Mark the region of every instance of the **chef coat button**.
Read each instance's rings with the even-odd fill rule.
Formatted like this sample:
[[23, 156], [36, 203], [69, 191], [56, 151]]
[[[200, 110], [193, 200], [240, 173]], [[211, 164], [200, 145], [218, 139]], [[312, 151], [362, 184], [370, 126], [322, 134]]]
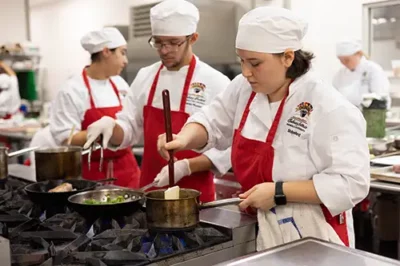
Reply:
[[338, 137], [336, 136], [334, 136], [333, 139], [333, 141], [336, 141], [334, 142], [338, 141]]

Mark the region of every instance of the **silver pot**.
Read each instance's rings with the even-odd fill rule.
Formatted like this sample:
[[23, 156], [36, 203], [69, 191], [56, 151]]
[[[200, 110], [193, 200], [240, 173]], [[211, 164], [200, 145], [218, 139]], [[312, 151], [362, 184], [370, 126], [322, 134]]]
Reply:
[[39, 148], [40, 147], [32, 147], [20, 150], [15, 152], [9, 153], [8, 152], [9, 149], [6, 147], [2, 146], [1, 148], [0, 146], [0, 181], [6, 180], [8, 176], [8, 158], [19, 156], [28, 152], [33, 151]]

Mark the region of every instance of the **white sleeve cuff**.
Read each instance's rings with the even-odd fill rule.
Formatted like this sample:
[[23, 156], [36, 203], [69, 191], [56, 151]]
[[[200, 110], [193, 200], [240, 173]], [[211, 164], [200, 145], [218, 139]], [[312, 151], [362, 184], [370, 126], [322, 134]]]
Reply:
[[321, 201], [326, 207], [333, 217], [347, 210], [352, 209], [354, 205], [350, 197], [346, 196], [352, 194], [350, 190], [351, 186], [348, 185], [346, 179], [347, 179], [338, 174], [327, 174], [321, 173], [314, 175], [313, 180], [314, 186], [318, 196]]
[[203, 153], [207, 157], [208, 157], [213, 164], [213, 169], [210, 170], [215, 174], [215, 175], [220, 176], [224, 175], [231, 167], [231, 148], [222, 151], [214, 148], [209, 150]]
[[206, 118], [203, 113], [197, 113], [188, 118], [188, 119], [185, 125], [189, 124], [190, 123], [196, 123], [201, 125], [206, 129], [208, 136], [208, 141], [206, 145], [203, 148], [199, 149], [195, 149], [196, 152], [203, 153], [215, 147], [215, 138], [213, 138], [212, 130], [211, 126]]
[[132, 146], [130, 140], [132, 139], [131, 136], [132, 134], [130, 125], [124, 121], [120, 120], [116, 120], [116, 124], [117, 124], [120, 126], [124, 133], [124, 137], [123, 140], [119, 146], [111, 145], [111, 142], [110, 145], [110, 149], [116, 151], [114, 150], [123, 149]]

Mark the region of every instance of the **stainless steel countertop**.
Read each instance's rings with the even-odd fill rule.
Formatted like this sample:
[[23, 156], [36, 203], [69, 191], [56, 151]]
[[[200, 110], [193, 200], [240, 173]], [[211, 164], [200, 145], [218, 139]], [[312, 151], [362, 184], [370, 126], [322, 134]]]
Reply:
[[10, 176], [26, 180], [33, 182], [36, 182], [36, 177], [35, 168], [20, 164], [9, 164], [8, 166], [8, 170], [9, 176]]
[[19, 140], [28, 141], [32, 140], [34, 133], [15, 132], [12, 132], [2, 131], [0, 129], [0, 137], [6, 137], [15, 140]]
[[296, 241], [261, 252], [228, 261], [223, 263], [217, 264], [219, 266], [231, 266], [238, 265], [242, 266], [263, 265], [302, 266], [333, 266], [340, 265], [363, 266], [378, 266], [400, 265], [400, 262], [395, 260], [358, 250], [323, 241], [313, 238], [304, 238], [304, 239]]

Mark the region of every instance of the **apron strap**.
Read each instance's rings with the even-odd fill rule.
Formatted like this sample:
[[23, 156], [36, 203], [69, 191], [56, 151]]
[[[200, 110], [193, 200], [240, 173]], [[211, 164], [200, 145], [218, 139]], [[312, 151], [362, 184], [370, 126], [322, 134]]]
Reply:
[[155, 93], [159, 78], [160, 72], [162, 70], [163, 66], [162, 62], [156, 74], [152, 84], [148, 98], [147, 105], [150, 106], [152, 105], [153, 100]]
[[185, 112], [186, 103], [191, 81], [193, 76], [196, 64], [196, 59], [194, 55], [193, 54], [189, 67], [188, 72], [186, 76], [185, 82], [183, 90], [183, 93], [181, 98], [180, 109], [181, 112]]
[[274, 119], [271, 127], [269, 131], [267, 136], [266, 143], [268, 143], [272, 144], [273, 141], [276, 134], [283, 111], [283, 107], [284, 107], [287, 96], [287, 94], [282, 100], [280, 104], [277, 112]]
[[244, 111], [239, 125], [238, 131], [241, 132], [247, 119], [249, 112], [249, 108], [256, 94], [254, 91], [253, 91], [250, 96]]
[[[190, 86], [191, 81], [193, 76], [196, 64], [196, 59], [194, 55], [193, 55], [189, 66], [184, 85], [182, 96], [181, 98], [180, 109], [181, 112], [185, 112], [185, 109], [188, 93]], [[151, 87], [147, 103], [147, 105], [151, 106], [153, 101], [156, 90], [158, 84], [159, 78], [160, 73], [164, 66], [161, 64], [156, 74]]]
[[[91, 87], [87, 76], [87, 73], [86, 68], [89, 66], [87, 66], [83, 69], [82, 74], [84, 82], [84, 83], [88, 91], [90, 101], [91, 109], [96, 108], [94, 102], [91, 91]], [[114, 82], [113, 82], [111, 78], [109, 78], [109, 81], [117, 97], [119, 102], [119, 106], [123, 106], [122, 105], [118, 89]]]

